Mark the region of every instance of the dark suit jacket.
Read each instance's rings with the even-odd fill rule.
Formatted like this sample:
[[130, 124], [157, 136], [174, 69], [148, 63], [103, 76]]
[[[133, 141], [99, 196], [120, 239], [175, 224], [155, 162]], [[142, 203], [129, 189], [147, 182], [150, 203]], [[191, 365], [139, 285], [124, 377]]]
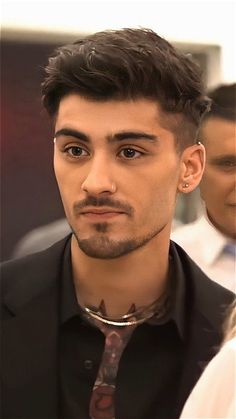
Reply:
[[[21, 259], [4, 263], [2, 267], [2, 300], [3, 312], [1, 348], [2, 360], [1, 386], [2, 394], [2, 419], [55, 419], [59, 417], [58, 343], [59, 323], [59, 279], [64, 250], [68, 237], [44, 251]], [[186, 360], [179, 386], [177, 413], [182, 407], [184, 402], [202, 371], [203, 367], [212, 357], [217, 349], [221, 339], [221, 329], [223, 316], [225, 309], [233, 299], [233, 294], [208, 279], [202, 272], [191, 260], [181, 248], [173, 243], [173, 248], [184, 270], [187, 280], [187, 315], [186, 324], [188, 333], [185, 358]]]

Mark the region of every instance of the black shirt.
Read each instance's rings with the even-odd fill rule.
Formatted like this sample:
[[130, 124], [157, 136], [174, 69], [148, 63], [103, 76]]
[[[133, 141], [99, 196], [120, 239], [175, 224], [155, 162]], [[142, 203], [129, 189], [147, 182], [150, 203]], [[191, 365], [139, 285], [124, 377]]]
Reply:
[[[115, 403], [116, 419], [169, 419], [177, 417], [176, 410], [178, 387], [181, 376], [182, 367], [184, 360], [184, 346], [185, 327], [184, 323], [185, 281], [182, 269], [170, 247], [171, 268], [170, 274], [171, 290], [171, 312], [161, 321], [154, 318], [138, 326], [134, 331], [124, 351], [120, 361], [116, 384]], [[89, 419], [89, 405], [93, 387], [96, 378], [103, 352], [105, 338], [101, 331], [88, 323], [83, 317], [77, 302], [72, 276], [70, 252], [70, 240], [65, 250], [63, 268], [61, 278], [61, 315], [60, 338], [60, 419]]]

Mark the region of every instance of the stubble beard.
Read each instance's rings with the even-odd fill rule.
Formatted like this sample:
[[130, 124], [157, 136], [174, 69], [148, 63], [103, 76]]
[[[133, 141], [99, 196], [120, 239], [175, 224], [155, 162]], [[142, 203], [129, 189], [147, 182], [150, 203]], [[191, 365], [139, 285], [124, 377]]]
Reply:
[[114, 240], [110, 238], [108, 231], [110, 226], [106, 223], [99, 223], [94, 226], [98, 234], [91, 235], [89, 238], [85, 239], [80, 238], [80, 235], [72, 229], [72, 231], [75, 237], [79, 247], [86, 255], [93, 258], [102, 259], [113, 259], [121, 257], [130, 253], [136, 250], [145, 245], [156, 236], [164, 229], [165, 225], [161, 227], [154, 229], [147, 234], [140, 237], [129, 238], [122, 240]]

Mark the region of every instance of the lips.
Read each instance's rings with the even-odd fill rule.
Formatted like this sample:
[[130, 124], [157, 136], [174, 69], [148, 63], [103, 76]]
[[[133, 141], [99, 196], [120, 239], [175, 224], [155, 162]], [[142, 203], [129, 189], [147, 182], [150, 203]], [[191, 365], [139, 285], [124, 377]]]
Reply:
[[80, 210], [80, 215], [87, 217], [85, 218], [98, 219], [106, 219], [115, 217], [126, 213], [122, 212], [124, 211], [117, 210], [113, 208], [87, 208], [81, 211]]
[[107, 208], [101, 207], [103, 208], [87, 208], [81, 211], [80, 210], [80, 214], [85, 214], [89, 213], [98, 214], [113, 213], [115, 213], [119, 214], [124, 212], [123, 211], [114, 209], [115, 208]]

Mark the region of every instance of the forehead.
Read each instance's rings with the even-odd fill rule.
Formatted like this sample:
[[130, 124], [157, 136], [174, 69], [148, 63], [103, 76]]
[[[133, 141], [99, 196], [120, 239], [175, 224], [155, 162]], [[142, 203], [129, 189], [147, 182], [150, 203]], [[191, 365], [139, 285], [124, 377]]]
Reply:
[[60, 103], [55, 123], [57, 130], [62, 128], [66, 125], [70, 127], [88, 130], [91, 131], [96, 130], [97, 134], [99, 129], [107, 131], [112, 130], [122, 130], [135, 128], [137, 129], [156, 130], [157, 128], [161, 128], [161, 110], [156, 102], [144, 99], [121, 101], [116, 100], [102, 101], [96, 101], [84, 98], [76, 94], [72, 94], [63, 98]]
[[207, 152], [227, 152], [236, 153], [236, 122], [230, 121], [224, 119], [218, 118], [211, 118], [205, 122], [202, 128], [202, 135], [205, 147]]

